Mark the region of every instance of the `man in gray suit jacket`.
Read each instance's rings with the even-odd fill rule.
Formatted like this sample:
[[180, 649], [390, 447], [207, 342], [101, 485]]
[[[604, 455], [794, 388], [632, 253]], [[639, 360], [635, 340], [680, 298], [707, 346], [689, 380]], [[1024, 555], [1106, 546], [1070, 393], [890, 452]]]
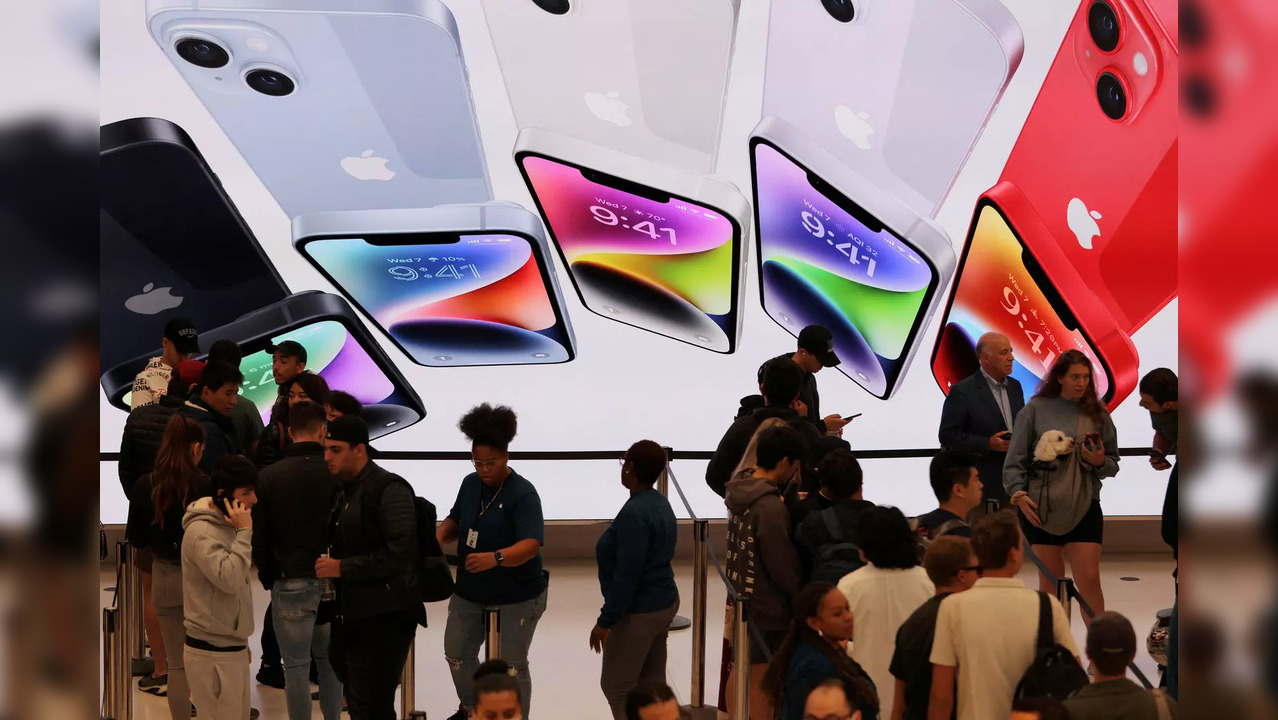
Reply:
[[[938, 435], [942, 448], [964, 451], [979, 456], [978, 472], [984, 483], [984, 499], [996, 498], [1006, 506], [1008, 499], [1001, 483], [1003, 466], [1015, 417], [1025, 405], [1022, 385], [1010, 376], [1015, 358], [1009, 338], [999, 333], [987, 333], [979, 339], [976, 347], [980, 368], [978, 372], [953, 385], [944, 403]], [[973, 513], [979, 516], [983, 511], [983, 506]]]

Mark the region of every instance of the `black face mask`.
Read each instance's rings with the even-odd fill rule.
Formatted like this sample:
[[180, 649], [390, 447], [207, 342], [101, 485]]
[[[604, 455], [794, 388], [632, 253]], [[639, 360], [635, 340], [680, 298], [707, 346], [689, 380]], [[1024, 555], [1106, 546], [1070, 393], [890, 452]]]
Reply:
[[1161, 413], [1151, 413], [1152, 426], [1155, 431], [1161, 432], [1168, 441], [1171, 447], [1174, 451], [1178, 443], [1178, 410], [1171, 410]]

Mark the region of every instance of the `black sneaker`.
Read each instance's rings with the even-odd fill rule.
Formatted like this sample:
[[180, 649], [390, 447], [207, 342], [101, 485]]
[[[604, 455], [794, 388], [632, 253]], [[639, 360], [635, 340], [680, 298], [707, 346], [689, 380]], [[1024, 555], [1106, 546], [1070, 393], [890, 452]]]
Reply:
[[141, 679], [138, 684], [138, 689], [143, 692], [160, 697], [167, 697], [167, 674], [159, 676], [147, 676]]
[[285, 682], [284, 671], [281, 665], [262, 665], [256, 675], [256, 681], [260, 684], [273, 688], [281, 690], [285, 688]]

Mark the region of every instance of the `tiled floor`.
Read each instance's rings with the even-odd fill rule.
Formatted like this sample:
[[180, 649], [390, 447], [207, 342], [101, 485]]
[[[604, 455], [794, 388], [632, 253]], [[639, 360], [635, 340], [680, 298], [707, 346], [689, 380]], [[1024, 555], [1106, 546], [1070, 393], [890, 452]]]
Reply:
[[[543, 720], [550, 718], [607, 719], [607, 706], [598, 687], [599, 659], [588, 647], [588, 635], [598, 611], [600, 598], [594, 564], [583, 562], [551, 562], [552, 582], [547, 610], [539, 626], [532, 650], [531, 662], [535, 688], [533, 716]], [[1154, 680], [1156, 667], [1143, 650], [1143, 640], [1158, 609], [1171, 606], [1173, 598], [1172, 561], [1161, 556], [1106, 557], [1103, 564], [1103, 580], [1109, 608], [1131, 617], [1142, 645], [1137, 663]], [[434, 624], [418, 633], [416, 643], [417, 705], [434, 720], [448, 718], [458, 706], [442, 652], [444, 606], [428, 608]], [[708, 699], [717, 693], [724, 595], [721, 584], [712, 569], [709, 583], [706, 682]], [[670, 635], [668, 680], [683, 702], [688, 702], [691, 672], [691, 631], [680, 631]], [[283, 691], [253, 685], [253, 704], [260, 709], [263, 720], [283, 720], [286, 716]], [[168, 720], [167, 707], [162, 699], [139, 693], [135, 697], [135, 720]], [[691, 610], [692, 574], [690, 565], [676, 567], [685, 614]], [[261, 611], [266, 607], [267, 595], [255, 584], [256, 607]], [[260, 653], [260, 639], [256, 634], [250, 642], [255, 659]], [[1083, 625], [1075, 616], [1074, 629], [1082, 647]], [[114, 572], [102, 573], [102, 587], [114, 583]], [[1034, 583], [1032, 572], [1024, 571], [1023, 580]], [[317, 706], [313, 717], [321, 717]]]

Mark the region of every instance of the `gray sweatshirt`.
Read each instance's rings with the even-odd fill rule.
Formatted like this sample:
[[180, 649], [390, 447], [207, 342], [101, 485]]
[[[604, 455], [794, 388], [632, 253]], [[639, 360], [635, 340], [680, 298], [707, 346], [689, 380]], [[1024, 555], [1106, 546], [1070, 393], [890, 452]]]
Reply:
[[190, 504], [183, 520], [184, 535], [181, 553], [183, 582], [185, 627], [187, 635], [219, 647], [245, 646], [254, 629], [254, 612], [251, 587], [251, 529], [237, 530], [213, 504], [213, 497], [203, 497]]
[[[1023, 489], [1038, 506], [1037, 512], [1043, 521], [1043, 530], [1055, 535], [1063, 535], [1074, 529], [1086, 514], [1093, 502], [1099, 502], [1102, 479], [1115, 476], [1120, 468], [1116, 430], [1109, 413], [1103, 410], [1100, 421], [1096, 422], [1081, 413], [1077, 402], [1058, 397], [1033, 397], [1015, 418], [1010, 446], [1003, 469], [1003, 484], [1009, 496]], [[1073, 452], [1057, 459], [1050, 467], [1036, 467], [1033, 458], [1035, 447], [1043, 433], [1050, 430], [1059, 430], [1076, 441]], [[1101, 467], [1093, 467], [1081, 459], [1084, 438], [1087, 432], [1099, 432], [1104, 446], [1105, 462]]]
[[802, 585], [802, 571], [797, 551], [791, 538], [790, 516], [781, 498], [777, 485], [748, 473], [742, 473], [727, 484], [725, 503], [730, 512], [728, 534], [727, 575], [738, 591], [752, 599], [751, 613], [752, 621], [765, 631], [780, 631], [788, 628], [792, 614], [792, 604]]

